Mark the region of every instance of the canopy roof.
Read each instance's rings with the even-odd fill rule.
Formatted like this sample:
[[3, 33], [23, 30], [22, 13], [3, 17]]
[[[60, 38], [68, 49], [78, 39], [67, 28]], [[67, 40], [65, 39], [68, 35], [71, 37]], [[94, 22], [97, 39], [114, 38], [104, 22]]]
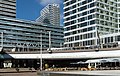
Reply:
[[84, 63], [100, 63], [113, 62], [120, 62], [120, 58], [108, 58], [104, 59], [96, 59], [88, 60]]

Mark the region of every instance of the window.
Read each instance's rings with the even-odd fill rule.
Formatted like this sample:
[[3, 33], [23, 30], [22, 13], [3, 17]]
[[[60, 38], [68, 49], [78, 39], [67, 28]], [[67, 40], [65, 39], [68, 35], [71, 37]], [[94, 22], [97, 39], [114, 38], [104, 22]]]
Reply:
[[71, 15], [71, 19], [77, 18], [76, 17], [76, 15], [72, 16]]
[[65, 33], [65, 36], [69, 36], [71, 34], [69, 33]]
[[70, 25], [70, 22], [66, 22], [68, 23], [65, 23], [65, 27], [66, 26]]
[[88, 8], [86, 7], [88, 6], [84, 6], [80, 8], [80, 11], [82, 11]]
[[90, 15], [89, 17], [88, 15], [88, 20], [91, 19], [92, 19], [92, 15]]
[[71, 30], [74, 29], [76, 29], [76, 24], [75, 26], [71, 26]]
[[76, 22], [76, 20], [72, 21], [71, 20], [71, 24], [75, 24]]
[[83, 21], [85, 21], [85, 17], [84, 17], [80, 19], [81, 23]]
[[90, 25], [95, 24], [95, 20], [91, 20], [93, 21], [90, 21]]
[[91, 3], [90, 6], [90, 8], [95, 6], [95, 3]]
[[95, 12], [95, 9], [91, 9], [93, 10], [90, 10], [90, 14], [91, 13]]
[[71, 10], [69, 8], [69, 7], [64, 10], [66, 11]]
[[120, 35], [118, 36], [117, 37], [117, 41], [120, 41]]
[[111, 37], [111, 42], [113, 42], [113, 37]]
[[87, 22], [83, 23], [81, 23], [81, 27], [87, 26]]
[[67, 16], [71, 14], [68, 12], [64, 14], [66, 15], [64, 16]]
[[72, 0], [71, 3], [72, 4], [76, 2], [76, 0]]
[[74, 15], [75, 12], [76, 13], [76, 9], [72, 11]]
[[65, 28], [68, 30], [66, 31], [70, 30], [70, 27]]
[[82, 4], [83, 5], [87, 3], [86, 1], [83, 1]]
[[75, 40], [79, 40], [79, 36], [75, 36]]
[[94, 30], [96, 28], [94, 27], [90, 27], [89, 26], [88, 31]]
[[73, 31], [72, 34], [76, 34], [77, 32], [78, 31]]
[[91, 0], [87, 0], [88, 3], [93, 1]]
[[87, 28], [85, 28], [84, 30], [83, 28], [83, 32], [87, 32]]
[[77, 5], [74, 5], [73, 4], [72, 9], [77, 7], [75, 6]]
[[87, 11], [85, 12], [84, 13], [83, 11], [82, 16], [87, 15]]

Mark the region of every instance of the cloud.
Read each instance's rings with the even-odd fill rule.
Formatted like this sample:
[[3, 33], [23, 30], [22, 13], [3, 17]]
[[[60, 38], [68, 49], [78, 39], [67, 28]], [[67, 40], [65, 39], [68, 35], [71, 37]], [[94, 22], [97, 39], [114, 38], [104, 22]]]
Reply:
[[59, 4], [63, 1], [61, 0], [38, 0], [40, 4], [44, 6], [50, 3], [55, 3]]

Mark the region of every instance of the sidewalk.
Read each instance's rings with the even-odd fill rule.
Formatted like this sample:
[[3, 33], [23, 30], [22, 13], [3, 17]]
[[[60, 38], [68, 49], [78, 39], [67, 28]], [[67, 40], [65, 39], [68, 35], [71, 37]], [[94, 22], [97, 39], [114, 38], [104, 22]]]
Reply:
[[0, 76], [38, 76], [36, 72], [21, 72], [19, 73], [0, 73]]
[[6, 68], [4, 69], [0, 69], [0, 73], [11, 73], [24, 72], [36, 72], [36, 71], [33, 67], [32, 69], [26, 68], [18, 68], [18, 72], [16, 69], [17, 68]]
[[43, 72], [44, 75], [47, 76], [47, 75], [52, 76], [120, 76], [120, 70], [99, 70], [95, 71], [69, 71], [55, 72]]

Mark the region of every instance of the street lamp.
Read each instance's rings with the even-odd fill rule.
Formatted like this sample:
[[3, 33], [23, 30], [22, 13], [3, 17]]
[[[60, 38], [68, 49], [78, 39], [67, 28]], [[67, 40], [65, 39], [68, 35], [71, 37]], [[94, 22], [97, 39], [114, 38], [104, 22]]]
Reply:
[[49, 48], [51, 51], [51, 31], [49, 31]]
[[40, 60], [40, 69], [42, 72], [42, 32], [40, 36], [40, 43], [41, 41], [40, 45], [41, 43], [40, 52], [41, 57]]
[[49, 48], [48, 52], [51, 53], [52, 53], [51, 46], [51, 31], [47, 31], [49, 32]]

